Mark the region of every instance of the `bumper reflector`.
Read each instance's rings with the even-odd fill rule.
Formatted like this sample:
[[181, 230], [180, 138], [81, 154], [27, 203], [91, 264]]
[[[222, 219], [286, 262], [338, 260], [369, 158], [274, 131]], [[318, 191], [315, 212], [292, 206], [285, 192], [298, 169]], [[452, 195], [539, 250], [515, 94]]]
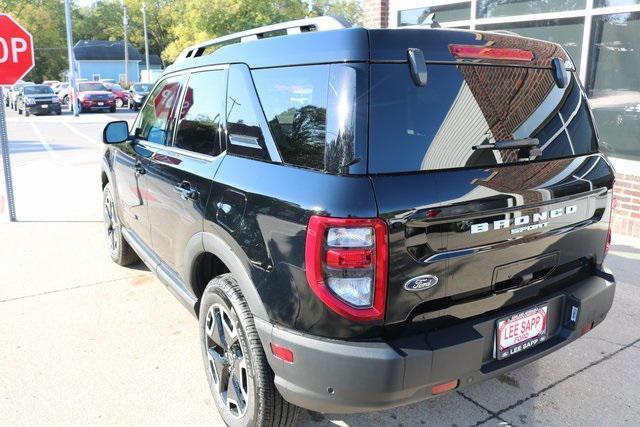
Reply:
[[434, 386], [431, 390], [432, 394], [440, 394], [454, 389], [458, 387], [459, 383], [459, 380], [455, 379], [457, 380], [453, 380]]
[[294, 363], [294, 355], [292, 350], [274, 343], [270, 343], [271, 350], [273, 355], [277, 358], [287, 363], [292, 364]]

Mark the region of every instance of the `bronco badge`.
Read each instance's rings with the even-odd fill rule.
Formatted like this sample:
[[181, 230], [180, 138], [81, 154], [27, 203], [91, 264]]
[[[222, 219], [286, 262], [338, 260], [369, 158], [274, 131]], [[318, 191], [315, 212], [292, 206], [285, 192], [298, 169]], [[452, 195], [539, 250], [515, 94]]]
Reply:
[[411, 279], [404, 283], [404, 288], [409, 291], [417, 292], [429, 289], [435, 286], [438, 282], [438, 277], [431, 275], [423, 275]]

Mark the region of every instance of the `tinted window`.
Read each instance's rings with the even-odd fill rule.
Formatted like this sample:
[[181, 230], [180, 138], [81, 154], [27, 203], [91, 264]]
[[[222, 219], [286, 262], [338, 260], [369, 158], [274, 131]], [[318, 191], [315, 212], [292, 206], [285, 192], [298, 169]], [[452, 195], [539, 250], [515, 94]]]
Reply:
[[252, 72], [258, 94], [272, 134], [285, 163], [317, 169], [324, 169], [325, 140], [326, 136], [326, 112], [329, 65], [257, 70]]
[[178, 99], [182, 77], [169, 77], [158, 84], [146, 103], [141, 113], [138, 118], [138, 125], [136, 131], [136, 135], [140, 138], [147, 141], [159, 144], [168, 144], [170, 140], [169, 136], [172, 130], [173, 109]]
[[99, 83], [80, 83], [79, 86], [79, 90], [80, 92], [89, 91], [107, 91], [107, 89], [103, 84]]
[[224, 94], [226, 73], [222, 70], [199, 72], [191, 75], [185, 94], [176, 135], [175, 145], [180, 148], [207, 155], [216, 155], [220, 153], [220, 139], [222, 104]]
[[260, 127], [258, 115], [262, 114], [259, 105], [252, 80], [247, 67], [242, 65], [234, 65], [229, 68], [228, 87], [226, 104], [227, 114], [228, 152], [261, 159], [270, 159], [265, 144], [264, 136]]
[[152, 86], [151, 84], [135, 84], [132, 89], [138, 92], [148, 92], [151, 90]]
[[478, 146], [490, 146], [495, 142], [515, 139], [538, 138], [542, 154], [537, 160], [571, 156], [593, 152], [597, 147], [585, 100], [574, 77], [567, 88], [561, 89], [555, 85], [550, 70], [540, 69], [473, 65], [456, 66], [427, 64], [428, 82], [426, 87], [415, 87], [405, 64], [372, 64], [371, 69], [371, 107], [369, 155], [369, 170], [373, 173], [382, 173], [472, 167], [487, 167], [502, 163], [517, 162], [523, 156], [515, 150], [497, 150], [478, 148]]
[[25, 86], [23, 90], [23, 93], [28, 95], [29, 94], [53, 94], [53, 90], [48, 86]]

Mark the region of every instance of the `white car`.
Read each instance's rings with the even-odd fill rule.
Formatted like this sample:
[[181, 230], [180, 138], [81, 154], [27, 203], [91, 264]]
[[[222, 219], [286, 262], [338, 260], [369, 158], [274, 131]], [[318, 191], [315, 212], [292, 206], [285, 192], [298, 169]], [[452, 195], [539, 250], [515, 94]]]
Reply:
[[35, 83], [31, 82], [23, 82], [15, 84], [11, 87], [11, 88], [8, 95], [8, 104], [5, 104], [15, 111], [17, 111], [17, 98], [21, 88], [28, 85], [32, 85]]

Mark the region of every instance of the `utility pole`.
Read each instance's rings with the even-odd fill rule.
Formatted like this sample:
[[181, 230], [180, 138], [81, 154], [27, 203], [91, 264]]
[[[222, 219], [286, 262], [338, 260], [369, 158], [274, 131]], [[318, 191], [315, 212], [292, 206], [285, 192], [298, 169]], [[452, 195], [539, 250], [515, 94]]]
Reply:
[[125, 2], [124, 0], [122, 1], [123, 9], [123, 14], [124, 36], [124, 59], [125, 63], [124, 67], [125, 75], [125, 84], [128, 84], [129, 79], [128, 72], [128, 65], [129, 60], [128, 47], [127, 35], [128, 31], [128, 20]]
[[147, 32], [146, 9], [146, 5], [143, 1], [141, 9], [143, 17], [144, 45], [145, 43], [145, 62], [147, 78], [148, 79], [150, 78], [150, 74], [149, 69], [150, 69], [149, 58], [148, 39]]
[[77, 99], [75, 68], [75, 61], [73, 49], [73, 43], [72, 30], [71, 15], [70, 0], [65, 0], [65, 12], [66, 30], [67, 44], [69, 68], [69, 86], [71, 90], [71, 95], [69, 98], [70, 106], [73, 112], [74, 116], [78, 117]]

